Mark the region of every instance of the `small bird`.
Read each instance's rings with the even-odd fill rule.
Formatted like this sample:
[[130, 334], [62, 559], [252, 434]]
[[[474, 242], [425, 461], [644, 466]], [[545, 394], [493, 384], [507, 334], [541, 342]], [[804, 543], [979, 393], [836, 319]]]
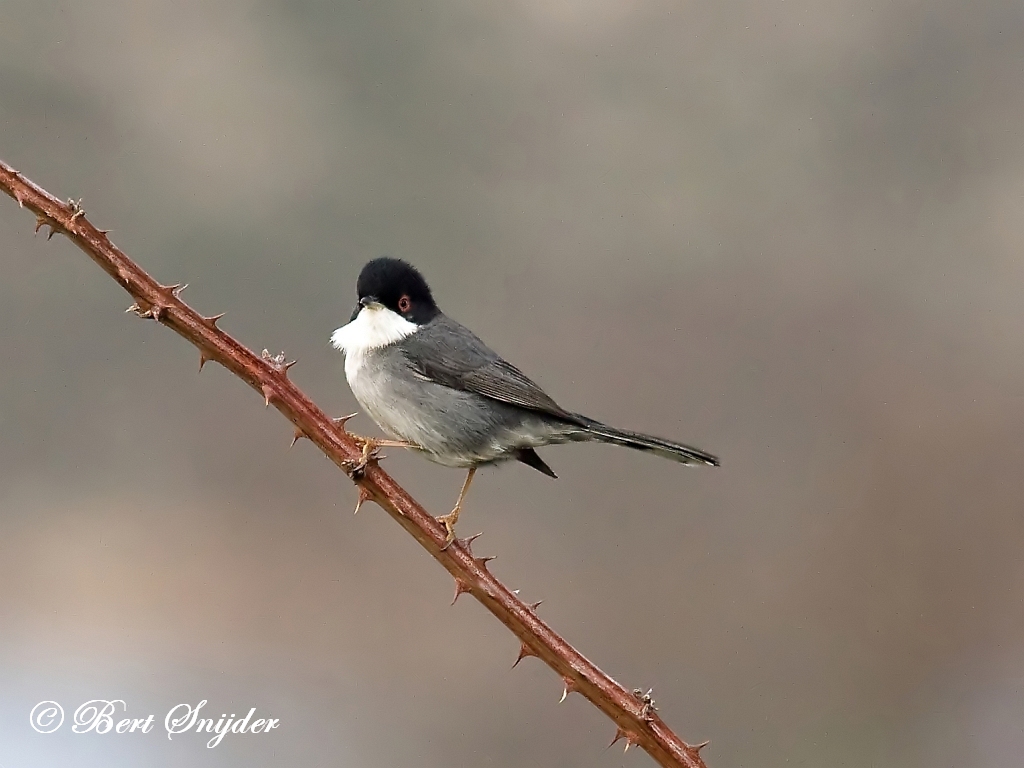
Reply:
[[687, 465], [719, 466], [719, 459], [703, 450], [653, 436], [621, 430], [562, 408], [528, 377], [489, 348], [469, 330], [443, 313], [438, 307], [424, 278], [416, 268], [399, 259], [380, 257], [365, 264], [357, 280], [358, 303], [348, 323], [331, 334], [332, 345], [345, 354], [345, 374], [354, 396], [373, 421], [392, 439], [382, 440], [353, 435], [364, 447], [358, 469], [363, 468], [379, 446], [412, 448], [440, 465], [469, 469], [452, 513], [438, 517], [447, 530], [445, 549], [455, 539], [455, 526], [475, 472], [481, 466], [515, 459], [555, 479], [556, 475], [535, 451], [540, 446], [570, 442], [598, 441], [650, 452]]

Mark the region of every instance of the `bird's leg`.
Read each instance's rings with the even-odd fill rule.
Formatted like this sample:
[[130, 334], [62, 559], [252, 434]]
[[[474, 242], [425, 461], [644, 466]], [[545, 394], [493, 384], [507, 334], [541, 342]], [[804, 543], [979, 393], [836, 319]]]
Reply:
[[447, 538], [442, 550], [447, 549], [455, 538], [455, 525], [458, 519], [464, 499], [469, 488], [476, 471], [476, 467], [472, 467], [469, 471], [460, 493], [456, 504], [452, 512], [447, 515], [438, 516], [437, 520], [443, 523], [447, 532]]
[[348, 463], [347, 465], [353, 475], [358, 475], [362, 473], [370, 461], [379, 458], [378, 451], [382, 447], [419, 448], [416, 444], [406, 441], [378, 438], [373, 438], [348, 432], [344, 424], [353, 416], [348, 416], [338, 419], [334, 419], [335, 423], [351, 438], [361, 446], [361, 455], [359, 459]]
[[379, 449], [383, 447], [414, 448], [419, 448], [416, 444], [410, 442], [397, 440], [374, 438], [348, 433], [351, 438], [361, 445], [361, 458], [351, 464], [351, 470], [353, 474], [359, 474], [363, 472], [370, 461], [382, 458], [379, 454]]

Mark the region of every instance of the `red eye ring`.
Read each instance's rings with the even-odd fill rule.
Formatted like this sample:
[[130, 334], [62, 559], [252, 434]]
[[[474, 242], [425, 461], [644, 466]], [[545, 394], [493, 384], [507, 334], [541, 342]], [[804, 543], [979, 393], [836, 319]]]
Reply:
[[398, 302], [398, 309], [403, 313], [408, 312], [411, 308], [411, 301], [408, 295], [403, 295]]

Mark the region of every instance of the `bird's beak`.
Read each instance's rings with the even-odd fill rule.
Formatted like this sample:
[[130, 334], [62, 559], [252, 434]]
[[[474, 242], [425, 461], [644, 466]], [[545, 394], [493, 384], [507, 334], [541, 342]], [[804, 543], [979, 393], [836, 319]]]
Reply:
[[349, 322], [354, 322], [363, 308], [373, 309], [381, 307], [376, 296], [365, 296], [360, 298], [352, 314]]

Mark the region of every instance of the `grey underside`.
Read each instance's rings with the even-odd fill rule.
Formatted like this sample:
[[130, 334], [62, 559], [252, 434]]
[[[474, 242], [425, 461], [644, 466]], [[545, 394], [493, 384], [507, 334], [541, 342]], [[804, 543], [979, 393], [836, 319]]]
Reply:
[[448, 466], [466, 468], [519, 457], [517, 451], [557, 443], [595, 440], [650, 451], [682, 463], [718, 464], [716, 458], [695, 448], [641, 434], [618, 430], [561, 408], [534, 383], [502, 359], [465, 328], [442, 314], [413, 334], [397, 343], [365, 353], [357, 375], [349, 383], [358, 401], [380, 428], [391, 436], [418, 445], [432, 461]]
[[395, 438], [411, 442], [420, 447], [431, 460], [444, 465], [465, 468], [513, 458], [516, 449], [589, 438], [579, 427], [547, 417], [539, 413], [492, 399], [473, 392], [455, 389], [428, 379], [412, 367], [397, 343], [368, 353], [355, 382], [350, 382], [353, 392], [363, 408], [384, 432]]

